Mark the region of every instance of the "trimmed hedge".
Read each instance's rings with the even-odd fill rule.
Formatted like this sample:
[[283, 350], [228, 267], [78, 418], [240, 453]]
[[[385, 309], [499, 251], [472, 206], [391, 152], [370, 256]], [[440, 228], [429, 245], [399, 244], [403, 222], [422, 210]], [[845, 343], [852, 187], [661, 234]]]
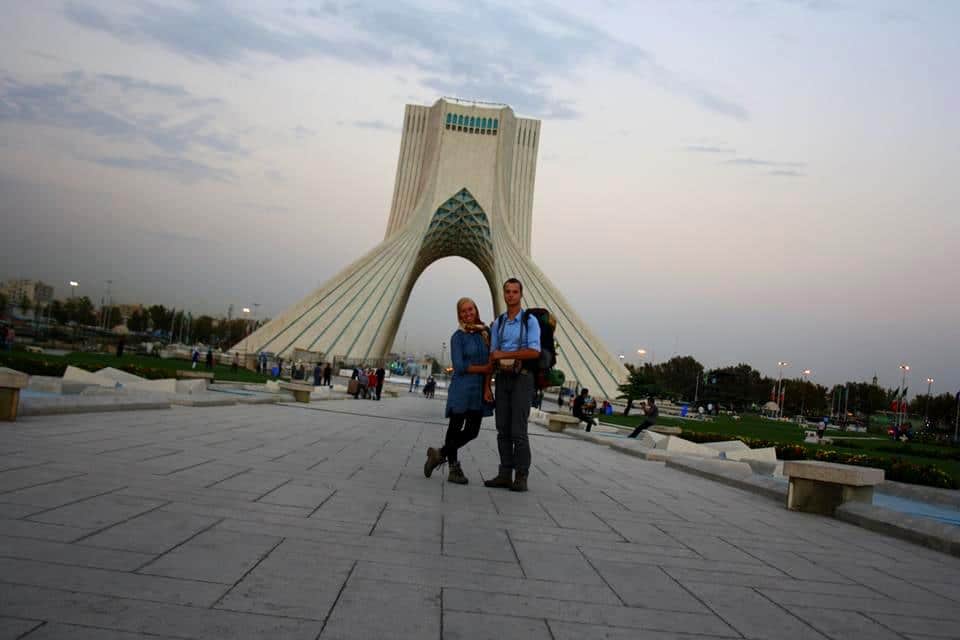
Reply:
[[960, 488], [960, 484], [951, 476], [934, 465], [908, 462], [898, 457], [887, 458], [870, 456], [863, 454], [853, 454], [831, 450], [820, 450], [815, 452], [814, 459], [843, 464], [881, 468], [885, 470], [885, 479], [894, 481], [950, 489]]
[[[743, 442], [752, 449], [757, 448], [775, 447], [778, 460], [798, 460], [813, 459], [859, 466], [866, 466], [884, 469], [886, 479], [905, 483], [951, 489], [960, 489], [960, 483], [953, 476], [932, 464], [921, 464], [905, 461], [900, 456], [883, 457], [857, 453], [851, 453], [829, 449], [809, 448], [799, 444], [786, 444], [760, 439], [714, 433], [684, 432], [682, 437], [692, 442], [703, 443], [736, 440]], [[837, 446], [867, 449], [862, 445], [849, 446], [850, 440], [834, 441]], [[922, 453], [918, 451], [915, 455], [946, 459], [958, 459], [947, 455], [929, 455], [926, 451]], [[890, 446], [891, 453], [910, 454], [903, 448]], [[887, 452], [882, 445], [874, 450]], [[957, 454], [952, 451], [948, 454]]]

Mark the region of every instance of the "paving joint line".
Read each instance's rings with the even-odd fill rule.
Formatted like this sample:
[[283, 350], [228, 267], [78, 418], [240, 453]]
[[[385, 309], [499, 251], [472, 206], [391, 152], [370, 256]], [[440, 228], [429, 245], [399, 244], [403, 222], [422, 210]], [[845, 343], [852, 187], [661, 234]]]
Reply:
[[355, 559], [344, 581], [339, 590], [336, 597], [322, 623], [321, 628], [317, 635], [315, 640], [319, 640], [323, 634], [328, 623], [349, 581], [352, 577], [354, 571], [359, 561]]
[[4, 491], [0, 491], [0, 496], [1, 496], [23, 490], [60, 482], [88, 475], [86, 472], [79, 472], [75, 474], [56, 479], [18, 487]]
[[322, 507], [339, 492], [339, 488], [335, 488], [331, 494], [329, 495], [314, 508], [306, 517], [306, 520], [310, 518]]
[[70, 506], [89, 500], [127, 489], [130, 487], [128, 486], [122, 486], [117, 488], [95, 494], [74, 500], [52, 507], [48, 507], [26, 515], [21, 518], [23, 520], [42, 523], [42, 521], [34, 521], [31, 519], [35, 516], [40, 515], [65, 507]]
[[679, 587], [706, 608], [710, 612], [730, 628], [735, 633], [741, 638], [747, 637], [742, 632], [722, 616], [704, 600], [697, 595], [668, 571], [665, 567], [658, 567], [660, 571], [667, 575], [669, 579], [673, 580]]
[[367, 535], [368, 537], [372, 536], [375, 530], [378, 525], [381, 518], [388, 506], [389, 502], [384, 502], [384, 504], [381, 508], [376, 519]]
[[153, 474], [164, 477], [168, 477], [180, 472], [201, 466], [215, 461], [217, 459], [210, 459], [202, 462], [186, 466], [181, 468], [175, 469], [166, 473], [158, 474]]
[[228, 518], [220, 518], [208, 525], [207, 525], [185, 539], [136, 568], [130, 571], [132, 573], [139, 573], [145, 568], [184, 545], [203, 533], [204, 533], [226, 520]]
[[246, 571], [212, 604], [207, 608], [214, 609], [225, 598], [251, 573], [278, 547], [287, 539], [285, 537], [281, 537], [281, 539], [276, 543], [265, 553]]
[[71, 543], [77, 543], [94, 536], [109, 529], [126, 523], [139, 517], [149, 514], [173, 503], [173, 500], [167, 500], [159, 505], [145, 511], [133, 515], [125, 519], [106, 526], [83, 535], [76, 539], [71, 541]]
[[626, 602], [616, 589], [610, 584], [606, 578], [583, 551], [579, 544], [575, 547], [581, 556], [594, 571], [611, 592], [614, 594], [623, 606], [627, 606]]
[[511, 536], [508, 529], [505, 528], [504, 530], [509, 544], [516, 560], [517, 565], [520, 569], [523, 578], [528, 578], [525, 570], [520, 559]]
[[[268, 495], [292, 482], [294, 478], [290, 478], [278, 485], [272, 488], [250, 502], [258, 502]], [[294, 504], [289, 506], [295, 506]]]
[[226, 477], [203, 486], [204, 489], [212, 488], [216, 485], [231, 479], [248, 472], [253, 471], [254, 467], [249, 467], [247, 468], [232, 474]]
[[825, 640], [829, 640], [829, 636], [821, 632], [806, 621], [792, 613], [789, 609], [771, 599], [764, 594], [757, 587], [747, 587], [752, 591], [778, 608], [788, 615], [799, 621], [802, 624], [807, 627], [819, 636]]

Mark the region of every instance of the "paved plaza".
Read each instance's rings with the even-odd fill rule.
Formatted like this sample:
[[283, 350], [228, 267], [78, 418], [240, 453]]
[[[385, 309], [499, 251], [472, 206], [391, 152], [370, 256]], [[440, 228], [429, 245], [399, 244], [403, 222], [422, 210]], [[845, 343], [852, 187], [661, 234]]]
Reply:
[[269, 638], [565, 639], [622, 638], [807, 638], [868, 639], [960, 637], [960, 559], [827, 518], [789, 512], [774, 501], [532, 426], [533, 465], [528, 494], [483, 488], [481, 479], [496, 472], [495, 434], [490, 421], [461, 456], [469, 486], [446, 484], [444, 467], [428, 480], [422, 474], [425, 447], [442, 443], [443, 401], [406, 396], [383, 401], [334, 401], [295, 405], [195, 408], [28, 418], [0, 429], [0, 639]]

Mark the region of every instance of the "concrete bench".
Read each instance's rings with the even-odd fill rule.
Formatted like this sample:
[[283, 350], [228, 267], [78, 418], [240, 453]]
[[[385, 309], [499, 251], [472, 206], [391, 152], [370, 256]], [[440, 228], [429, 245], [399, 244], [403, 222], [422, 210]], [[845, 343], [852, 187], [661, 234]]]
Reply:
[[214, 380], [214, 373], [211, 371], [183, 370], [176, 370], [176, 379], [204, 379], [212, 383]]
[[678, 436], [682, 434], [682, 428], [678, 427], [668, 426], [659, 426], [655, 425], [647, 428], [647, 430], [664, 435], [676, 435]]
[[0, 367], [0, 421], [15, 421], [18, 413], [20, 390], [28, 386], [29, 380], [28, 375], [12, 369]]
[[550, 432], [562, 432], [565, 427], [579, 425], [580, 420], [570, 415], [551, 413], [547, 413], [547, 427]]
[[314, 388], [312, 385], [297, 383], [280, 382], [279, 385], [280, 389], [292, 392], [293, 395], [296, 402], [309, 403], [311, 394]]
[[864, 467], [817, 461], [788, 461], [784, 463], [783, 475], [790, 477], [787, 498], [787, 509], [832, 516], [837, 507], [846, 502], [857, 502], [872, 503], [874, 487], [884, 481], [884, 470], [870, 467]]

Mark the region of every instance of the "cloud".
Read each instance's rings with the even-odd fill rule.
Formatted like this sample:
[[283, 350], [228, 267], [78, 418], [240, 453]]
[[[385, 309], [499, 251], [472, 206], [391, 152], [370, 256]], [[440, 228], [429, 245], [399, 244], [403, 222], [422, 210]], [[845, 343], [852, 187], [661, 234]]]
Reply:
[[401, 131], [398, 126], [391, 125], [380, 120], [375, 120], [371, 121], [356, 121], [352, 123], [352, 126], [359, 128], [395, 132]]
[[[125, 75], [111, 74], [100, 74], [96, 77], [106, 82], [111, 83], [128, 92], [143, 91], [167, 96], [180, 97], [190, 97], [190, 93], [183, 87], [179, 85], [159, 84]], [[75, 74], [80, 73], [82, 78], [82, 72], [71, 72]]]
[[[132, 13], [110, 17], [85, 4], [70, 1], [65, 8], [66, 17], [79, 26], [134, 41], [148, 39], [182, 55], [221, 64], [241, 62], [257, 54], [288, 60], [319, 56], [367, 66], [415, 69], [421, 73], [423, 86], [446, 95], [508, 103], [522, 114], [555, 119], [575, 118], [579, 115], [574, 103], [555, 96], [550, 83], [555, 80], [577, 81], [577, 73], [585, 63], [598, 61], [647, 80], [714, 113], [743, 121], [750, 116], [744, 106], [715, 94], [659, 64], [649, 52], [633, 44], [619, 40], [579, 18], [554, 7], [537, 5], [534, 13], [487, 1], [428, 7], [401, 0], [389, 3], [328, 2], [302, 10], [291, 8], [266, 17], [219, 0], [207, 0], [178, 7], [149, 4], [137, 7]], [[483, 46], [465, 46], [465, 39]]]
[[735, 153], [735, 149], [720, 146], [698, 145], [687, 145], [684, 150], [689, 152], [702, 153]]
[[[66, 73], [49, 82], [25, 82], [0, 72], [0, 123], [7, 122], [72, 129], [122, 142], [144, 142], [166, 153], [183, 153], [195, 149], [212, 151], [231, 156], [245, 155], [246, 151], [239, 143], [236, 135], [225, 133], [216, 127], [214, 114], [207, 111], [210, 107], [221, 103], [215, 99], [197, 98], [180, 85], [162, 84], [128, 76], [109, 74], [92, 75], [79, 70]], [[151, 112], [136, 109], [141, 101], [148, 104]], [[184, 105], [194, 104], [194, 109], [186, 109]]]
[[804, 173], [793, 170], [776, 170], [768, 172], [771, 176], [792, 177], [802, 177], [806, 175]]
[[803, 167], [807, 163], [791, 161], [786, 162], [780, 161], [774, 161], [752, 158], [736, 158], [724, 161], [724, 164], [761, 167]]
[[233, 173], [227, 169], [218, 168], [181, 156], [148, 155], [140, 157], [114, 156], [79, 156], [93, 163], [112, 168], [130, 170], [143, 170], [157, 172], [169, 175], [184, 182], [195, 182], [201, 180], [210, 180], [225, 181], [233, 177]]

